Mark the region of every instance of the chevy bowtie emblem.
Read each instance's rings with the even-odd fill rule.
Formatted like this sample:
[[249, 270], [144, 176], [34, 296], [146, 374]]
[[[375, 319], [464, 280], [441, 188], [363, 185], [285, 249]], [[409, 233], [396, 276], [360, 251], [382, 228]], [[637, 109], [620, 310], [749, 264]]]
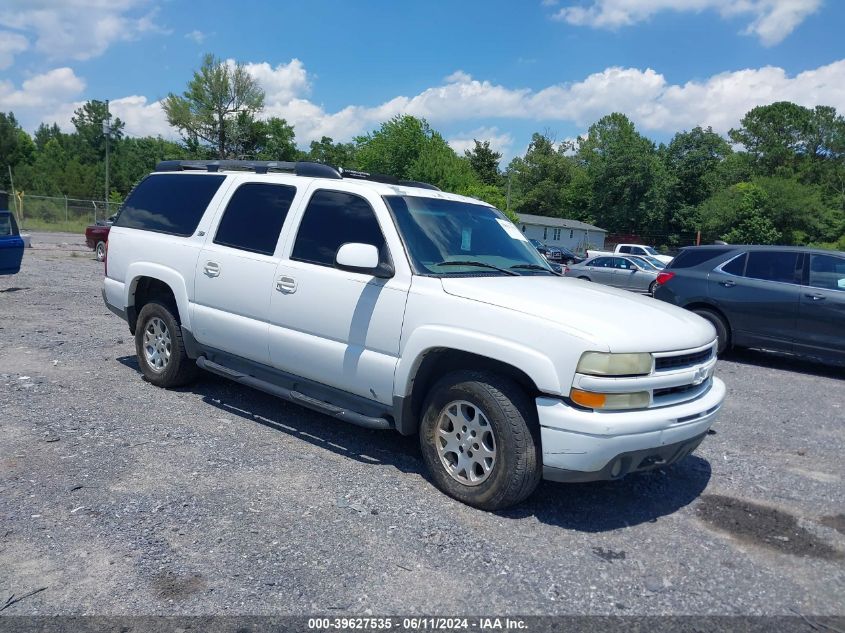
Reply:
[[697, 386], [704, 382], [708, 376], [708, 369], [705, 367], [701, 367], [696, 370], [693, 380], [693, 385]]

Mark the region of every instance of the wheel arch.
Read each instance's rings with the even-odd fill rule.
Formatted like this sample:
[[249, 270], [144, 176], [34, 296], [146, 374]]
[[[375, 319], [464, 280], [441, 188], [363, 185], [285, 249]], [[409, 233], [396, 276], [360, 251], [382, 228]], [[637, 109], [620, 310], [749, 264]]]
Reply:
[[190, 329], [190, 324], [187, 293], [184, 281], [175, 271], [162, 267], [157, 267], [161, 270], [141, 270], [133, 271], [132, 279], [127, 288], [127, 318], [131, 331], [134, 335], [138, 315], [145, 304], [157, 299], [172, 307], [178, 323], [186, 329]]

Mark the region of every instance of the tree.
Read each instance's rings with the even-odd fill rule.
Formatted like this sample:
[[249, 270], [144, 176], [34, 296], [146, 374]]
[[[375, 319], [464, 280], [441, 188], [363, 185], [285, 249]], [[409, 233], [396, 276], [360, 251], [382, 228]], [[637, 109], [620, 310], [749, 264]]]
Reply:
[[413, 179], [411, 173], [412, 167], [420, 156], [424, 147], [432, 137], [434, 132], [425, 120], [406, 115], [398, 115], [383, 123], [378, 130], [356, 138], [358, 163], [361, 169], [370, 172], [387, 174], [403, 179]]
[[772, 174], [781, 169], [795, 168], [798, 155], [806, 155], [808, 151], [808, 139], [812, 134], [811, 125], [812, 112], [806, 108], [789, 102], [779, 102], [769, 105], [755, 107], [742, 118], [741, 127], [730, 130], [729, 135], [734, 142], [743, 145], [758, 167], [758, 173]]
[[720, 175], [718, 169], [722, 162], [733, 153], [730, 144], [722, 137], [710, 128], [697, 127], [692, 130], [676, 134], [664, 151], [666, 167], [674, 181], [672, 186], [671, 203], [674, 207], [696, 206], [712, 195], [720, 186]]
[[502, 158], [502, 154], [491, 149], [489, 141], [482, 141], [474, 140], [474, 147], [470, 150], [465, 150], [465, 157], [480, 181], [486, 185], [497, 185], [501, 179], [499, 171], [499, 162]]
[[708, 235], [716, 235], [721, 239], [730, 243], [747, 244], [773, 244], [778, 242], [781, 236], [769, 216], [769, 198], [761, 186], [745, 181], [719, 192], [702, 205], [701, 210], [704, 227]]
[[218, 158], [233, 157], [233, 137], [237, 138], [236, 124], [242, 129], [264, 106], [264, 92], [242, 64], [224, 62], [207, 53], [199, 70], [195, 71], [186, 91], [180, 96], [170, 93], [164, 101], [163, 106], [169, 123], [179, 129], [185, 139], [189, 141], [203, 142], [214, 147]]
[[305, 158], [310, 161], [321, 163], [337, 167], [342, 167], [355, 170], [358, 166], [357, 157], [357, 149], [354, 143], [335, 143], [331, 137], [324, 136], [318, 141], [311, 141], [309, 150]]
[[[76, 141], [82, 162], [94, 162], [104, 159], [105, 153], [106, 136], [103, 131], [103, 123], [107, 118], [108, 109], [105, 101], [91, 100], [74, 110], [74, 115], [71, 120], [76, 130]], [[111, 121], [111, 131], [109, 137], [110, 148], [123, 138], [124, 122], [115, 116]]]
[[12, 187], [9, 178], [8, 166], [14, 167], [20, 164], [30, 162], [33, 158], [36, 148], [31, 138], [19, 125], [13, 113], [7, 114], [0, 112], [0, 189], [8, 190]]
[[665, 233], [666, 208], [669, 185], [669, 177], [652, 141], [648, 140], [637, 132], [632, 122], [624, 114], [614, 113], [604, 117], [590, 127], [587, 136], [579, 140], [576, 158], [587, 173], [592, 191], [590, 213], [602, 227], [614, 232], [648, 235]]
[[564, 215], [572, 215], [567, 196], [567, 187], [571, 180], [575, 167], [573, 159], [567, 156], [568, 145], [556, 147], [554, 141], [545, 134], [535, 133], [524, 157], [518, 157], [512, 160], [508, 168], [508, 173], [511, 183], [511, 191], [512, 205], [518, 213], [560, 217]]

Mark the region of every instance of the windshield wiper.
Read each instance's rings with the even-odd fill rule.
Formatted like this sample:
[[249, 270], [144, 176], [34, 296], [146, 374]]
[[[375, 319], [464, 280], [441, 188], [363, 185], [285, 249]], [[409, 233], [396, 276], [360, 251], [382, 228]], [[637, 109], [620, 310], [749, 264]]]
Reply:
[[543, 266], [535, 264], [519, 264], [509, 267], [512, 269], [516, 269], [537, 270], [547, 272], [551, 274], [555, 274], [550, 268]]
[[471, 266], [488, 268], [513, 276], [519, 276], [516, 272], [483, 262], [467, 260], [460, 260], [458, 261], [443, 261], [433, 265], [436, 266]]

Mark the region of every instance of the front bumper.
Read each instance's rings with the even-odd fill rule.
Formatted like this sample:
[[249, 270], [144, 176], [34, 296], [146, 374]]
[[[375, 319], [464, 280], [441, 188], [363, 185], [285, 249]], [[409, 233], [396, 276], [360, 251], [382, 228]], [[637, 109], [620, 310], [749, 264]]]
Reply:
[[714, 377], [709, 390], [694, 400], [675, 405], [636, 411], [614, 412], [599, 412], [577, 409], [558, 399], [541, 397], [536, 400], [541, 431], [544, 473], [544, 478], [556, 481], [593, 481], [619, 478], [629, 473], [674, 463], [694, 450], [713, 423], [723, 402], [726, 390], [723, 382]]

